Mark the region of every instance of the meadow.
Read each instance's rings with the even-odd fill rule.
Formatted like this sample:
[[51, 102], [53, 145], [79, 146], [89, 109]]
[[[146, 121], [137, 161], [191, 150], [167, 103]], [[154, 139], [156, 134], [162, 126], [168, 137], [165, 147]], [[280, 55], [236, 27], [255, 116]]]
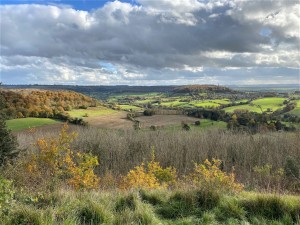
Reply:
[[103, 107], [90, 107], [92, 108], [82, 109], [74, 109], [70, 111], [67, 112], [70, 116], [75, 118], [90, 117], [101, 116], [115, 113], [117, 111]]
[[296, 100], [294, 101], [293, 101], [296, 105], [295, 109], [292, 110], [288, 112], [288, 114], [297, 115], [295, 116], [300, 116], [300, 100]]
[[13, 131], [20, 131], [26, 129], [38, 127], [50, 125], [61, 123], [61, 121], [56, 120], [48, 118], [21, 118], [17, 119], [7, 120], [7, 127]]

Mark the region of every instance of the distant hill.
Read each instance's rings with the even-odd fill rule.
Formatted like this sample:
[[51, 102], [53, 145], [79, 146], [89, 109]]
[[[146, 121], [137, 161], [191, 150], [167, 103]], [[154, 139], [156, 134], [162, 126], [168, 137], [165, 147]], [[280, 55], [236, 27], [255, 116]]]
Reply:
[[185, 86], [180, 86], [173, 89], [173, 92], [178, 93], [191, 93], [208, 92], [225, 93], [233, 93], [237, 92], [227, 87], [216, 85], [183, 85]]
[[2, 89], [0, 92], [0, 115], [8, 119], [28, 117], [36, 117], [51, 118], [70, 110], [80, 108], [86, 108], [90, 106], [96, 106], [97, 102], [95, 99], [89, 97], [82, 94], [71, 91], [55, 91], [31, 89], [14, 89], [8, 90]]

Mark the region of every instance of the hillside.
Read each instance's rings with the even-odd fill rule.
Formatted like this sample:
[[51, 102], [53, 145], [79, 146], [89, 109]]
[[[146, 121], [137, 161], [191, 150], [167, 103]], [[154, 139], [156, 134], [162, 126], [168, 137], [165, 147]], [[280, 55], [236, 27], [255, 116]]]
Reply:
[[56, 115], [73, 109], [84, 108], [98, 105], [96, 100], [82, 94], [71, 91], [54, 91], [22, 89], [14, 89], [12, 90], [0, 90], [0, 114], [4, 117], [8, 119], [20, 118], [29, 117], [40, 117], [44, 118], [53, 117]]

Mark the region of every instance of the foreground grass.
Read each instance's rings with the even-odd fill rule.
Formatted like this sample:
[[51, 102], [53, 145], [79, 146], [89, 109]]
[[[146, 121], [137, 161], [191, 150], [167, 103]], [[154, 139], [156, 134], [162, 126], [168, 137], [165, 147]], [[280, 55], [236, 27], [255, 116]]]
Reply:
[[48, 118], [19, 118], [21, 119], [17, 119], [7, 120], [7, 127], [13, 131], [19, 131], [25, 129], [42, 126], [55, 124], [60, 123], [61, 123], [60, 121]]
[[117, 111], [110, 109], [102, 107], [98, 107], [96, 108], [80, 109], [76, 109], [68, 112], [68, 113], [70, 116], [75, 118], [75, 117], [79, 118], [87, 116], [88, 117], [100, 116], [104, 115], [108, 115], [114, 113], [118, 112]]
[[15, 197], [15, 201], [6, 215], [2, 215], [1, 221], [5, 224], [11, 225], [22, 224], [39, 225], [45, 224], [49, 225], [64, 224], [104, 224], [125, 225], [129, 224], [152, 225], [170, 225], [168, 224], [187, 225], [203, 224], [212, 225], [223, 224], [238, 225], [242, 224], [265, 225], [286, 225], [299, 224], [300, 220], [300, 197], [283, 195], [264, 194], [244, 192], [237, 195], [222, 195], [208, 191], [190, 190], [180, 190], [170, 191], [164, 190], [142, 191], [130, 191], [124, 192], [118, 191], [80, 192], [68, 191], [65, 190], [47, 194], [43, 193], [18, 193]]

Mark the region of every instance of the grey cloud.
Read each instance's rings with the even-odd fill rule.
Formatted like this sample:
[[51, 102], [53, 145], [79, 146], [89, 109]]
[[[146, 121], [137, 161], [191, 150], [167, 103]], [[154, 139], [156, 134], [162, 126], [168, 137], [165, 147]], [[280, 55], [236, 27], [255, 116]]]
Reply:
[[[113, 79], [122, 82], [143, 79], [156, 80], [196, 79], [199, 75], [201, 79], [206, 76], [216, 77], [215, 75], [204, 71], [197, 73], [185, 70], [186, 66], [195, 67], [215, 68], [224, 73], [223, 67], [255, 67], [259, 68], [270, 67], [299, 67], [298, 53], [299, 33], [295, 32], [299, 18], [299, 3], [292, 1], [202, 1], [195, 0], [183, 1], [165, 0], [161, 1], [139, 0], [140, 6], [133, 5], [116, 1], [108, 3], [101, 8], [91, 12], [79, 11], [66, 7], [38, 5], [23, 5], [1, 6], [1, 30], [6, 32], [1, 32], [1, 62], [4, 74], [21, 72], [21, 67], [28, 74], [43, 72], [42, 66], [46, 66], [49, 74], [42, 73], [46, 80], [51, 80], [51, 76], [63, 81], [68, 79], [79, 80], [87, 79], [88, 82], [99, 79], [99, 82], [113, 82]], [[111, 62], [118, 72], [114, 73], [101, 68], [100, 61]], [[261, 35], [261, 30], [267, 28], [272, 32], [268, 35]], [[269, 14], [271, 20], [266, 20]]]

